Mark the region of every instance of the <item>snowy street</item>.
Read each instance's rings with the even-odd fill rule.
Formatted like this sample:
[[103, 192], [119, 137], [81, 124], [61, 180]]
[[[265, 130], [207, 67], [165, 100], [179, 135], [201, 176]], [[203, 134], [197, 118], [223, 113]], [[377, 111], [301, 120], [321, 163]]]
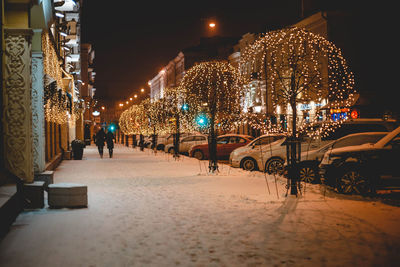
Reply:
[[105, 150], [104, 158], [100, 159], [96, 147], [92, 145], [84, 150], [83, 160], [64, 160], [56, 170], [54, 176], [54, 183], [66, 182], [81, 183], [88, 186], [88, 208], [76, 209], [43, 209], [22, 212], [4, 239], [0, 241], [0, 266], [239, 266], [396, 266], [400, 260], [400, 207], [357, 196], [338, 195], [318, 185], [307, 184], [306, 191], [301, 197], [285, 196], [285, 179], [266, 176], [259, 172], [248, 172], [221, 164], [219, 175], [208, 175], [205, 170], [208, 162], [182, 156], [178, 161], [163, 152], [155, 154], [146, 148], [144, 152], [117, 144], [111, 160]]

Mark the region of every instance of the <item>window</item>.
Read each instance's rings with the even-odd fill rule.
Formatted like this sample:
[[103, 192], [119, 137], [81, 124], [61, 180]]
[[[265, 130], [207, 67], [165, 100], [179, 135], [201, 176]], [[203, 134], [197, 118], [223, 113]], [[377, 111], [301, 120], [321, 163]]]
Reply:
[[202, 136], [196, 136], [194, 140], [197, 141], [205, 141], [206, 139], [206, 137]]
[[232, 136], [229, 138], [229, 143], [231, 144], [238, 143], [238, 137]]
[[194, 141], [194, 136], [191, 136], [187, 137], [181, 140], [183, 141], [180, 142], [184, 143], [182, 142], [187, 142]]
[[229, 140], [229, 137], [222, 137], [217, 139], [217, 144], [227, 144]]
[[251, 144], [255, 146], [256, 146], [268, 144], [272, 142], [273, 141], [273, 137], [267, 136], [269, 137], [263, 137], [258, 139]]

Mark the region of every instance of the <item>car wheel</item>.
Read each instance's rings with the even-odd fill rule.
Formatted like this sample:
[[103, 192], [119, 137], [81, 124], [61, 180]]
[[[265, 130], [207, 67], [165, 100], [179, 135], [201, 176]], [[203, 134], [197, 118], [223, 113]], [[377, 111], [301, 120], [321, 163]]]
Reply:
[[195, 150], [193, 153], [193, 157], [199, 160], [202, 160], [204, 157], [204, 155], [202, 151], [200, 150]]
[[249, 171], [253, 171], [257, 170], [257, 164], [254, 159], [250, 158], [246, 158], [243, 160], [242, 161], [241, 165], [243, 169]]
[[157, 145], [157, 150], [164, 150], [164, 145]]
[[175, 152], [175, 151], [174, 147], [170, 147], [168, 150], [168, 153], [174, 154]]
[[310, 183], [315, 183], [319, 180], [318, 177], [318, 172], [316, 168], [312, 166], [308, 165], [304, 165], [299, 168], [299, 175], [300, 181]]
[[267, 162], [265, 166], [265, 172], [267, 172], [269, 174], [279, 174], [279, 175], [283, 174], [284, 170], [284, 162], [282, 159], [278, 158], [273, 158], [268, 161]]
[[338, 192], [345, 194], [357, 194], [364, 195], [370, 193], [372, 189], [370, 183], [370, 179], [365, 175], [355, 166], [346, 167], [344, 171], [340, 177], [337, 182], [336, 189], [337, 187]]

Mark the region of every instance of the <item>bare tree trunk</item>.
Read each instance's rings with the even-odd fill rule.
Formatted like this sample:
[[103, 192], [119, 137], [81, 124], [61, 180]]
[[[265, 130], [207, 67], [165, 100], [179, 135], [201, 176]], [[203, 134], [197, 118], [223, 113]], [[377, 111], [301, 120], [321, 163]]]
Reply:
[[217, 154], [216, 133], [215, 130], [215, 112], [211, 112], [210, 125], [209, 144], [209, 171], [211, 172], [215, 172], [217, 169], [218, 171]]
[[136, 148], [137, 145], [136, 134], [133, 134], [132, 138], [133, 140], [132, 147], [135, 148]]
[[156, 150], [157, 144], [157, 139], [156, 128], [157, 127], [153, 126], [153, 131], [152, 142], [152, 146], [151, 148], [156, 151], [158, 150]]
[[140, 150], [143, 151], [144, 151], [144, 137], [141, 133], [140, 135], [139, 143], [140, 147]]
[[176, 132], [174, 140], [174, 157], [179, 157], [179, 150], [180, 132], [180, 118], [179, 113], [176, 113]]
[[292, 97], [291, 101], [290, 99], [290, 104], [292, 108], [293, 119], [292, 120], [292, 142], [290, 142], [291, 149], [290, 150], [290, 164], [288, 161], [290, 168], [290, 176], [289, 174], [290, 183], [291, 195], [297, 195], [298, 191], [297, 190], [298, 179], [297, 166], [297, 151], [297, 144], [296, 140], [297, 140], [296, 136], [297, 132], [297, 117], [296, 98]]

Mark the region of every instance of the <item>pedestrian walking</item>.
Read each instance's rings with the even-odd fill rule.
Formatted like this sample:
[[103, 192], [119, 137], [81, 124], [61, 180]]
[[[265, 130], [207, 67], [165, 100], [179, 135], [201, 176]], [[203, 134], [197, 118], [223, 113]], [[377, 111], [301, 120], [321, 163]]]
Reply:
[[116, 139], [114, 135], [111, 130], [108, 130], [107, 134], [106, 135], [106, 139], [107, 147], [109, 151], [109, 157], [112, 158], [114, 145], [114, 142]]
[[102, 128], [97, 132], [96, 137], [96, 144], [98, 148], [99, 153], [101, 158], [103, 158], [103, 152], [104, 144], [106, 137], [106, 135], [103, 128]]

